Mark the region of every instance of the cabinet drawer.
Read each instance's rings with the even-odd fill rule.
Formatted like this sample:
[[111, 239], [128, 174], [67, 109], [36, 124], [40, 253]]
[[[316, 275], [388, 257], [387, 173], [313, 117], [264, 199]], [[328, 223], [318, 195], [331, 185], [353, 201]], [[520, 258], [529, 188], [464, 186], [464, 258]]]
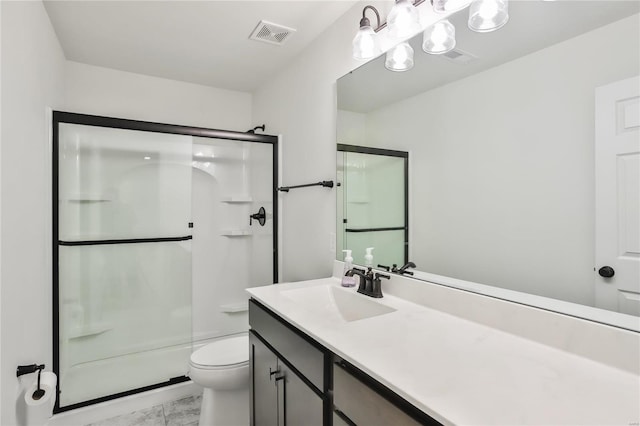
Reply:
[[333, 367], [334, 377], [334, 405], [352, 421], [357, 425], [364, 426], [385, 425], [404, 426], [412, 426], [420, 424], [385, 398], [345, 370], [340, 366], [335, 363]]
[[278, 353], [323, 393], [326, 389], [324, 370], [325, 353], [313, 345], [286, 325], [272, 313], [250, 299], [249, 304], [249, 321], [251, 328], [273, 347]]

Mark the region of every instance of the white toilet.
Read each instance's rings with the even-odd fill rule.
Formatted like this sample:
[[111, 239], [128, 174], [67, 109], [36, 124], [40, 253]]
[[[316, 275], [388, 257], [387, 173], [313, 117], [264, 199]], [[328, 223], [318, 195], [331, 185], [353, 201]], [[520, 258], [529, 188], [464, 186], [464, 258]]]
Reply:
[[190, 367], [189, 376], [195, 383], [204, 387], [199, 426], [249, 426], [249, 350], [248, 333], [219, 339], [193, 352], [190, 359]]

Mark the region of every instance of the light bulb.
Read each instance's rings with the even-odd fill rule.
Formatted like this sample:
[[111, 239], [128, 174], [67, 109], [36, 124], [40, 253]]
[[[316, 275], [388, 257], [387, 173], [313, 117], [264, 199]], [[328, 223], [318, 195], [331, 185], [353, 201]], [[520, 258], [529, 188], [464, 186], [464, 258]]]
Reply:
[[385, 62], [385, 66], [388, 70], [400, 72], [410, 70], [414, 64], [413, 56], [414, 52], [412, 48], [408, 43], [404, 42], [399, 44], [389, 51], [387, 53]]
[[433, 54], [443, 54], [453, 49], [456, 45], [455, 34], [455, 27], [446, 19], [437, 22], [426, 29], [423, 35], [423, 41], [422, 48], [426, 53]]
[[485, 1], [480, 3], [480, 5], [478, 13], [481, 18], [485, 20], [493, 19], [498, 12], [498, 7], [494, 1]]
[[508, 11], [508, 0], [474, 0], [470, 7], [468, 25], [471, 30], [478, 32], [488, 32], [496, 30], [500, 28], [506, 24], [509, 18]]
[[418, 11], [410, 0], [398, 0], [390, 12], [387, 19], [387, 26], [389, 30], [389, 36], [400, 39], [404, 39], [413, 35], [420, 31], [421, 27], [420, 26]]
[[353, 56], [355, 59], [362, 60], [370, 59], [380, 54], [381, 52], [377, 35], [370, 26], [365, 26], [360, 28], [353, 40]]
[[437, 13], [453, 12], [458, 11], [468, 6], [471, 2], [471, 0], [433, 0], [433, 10]]

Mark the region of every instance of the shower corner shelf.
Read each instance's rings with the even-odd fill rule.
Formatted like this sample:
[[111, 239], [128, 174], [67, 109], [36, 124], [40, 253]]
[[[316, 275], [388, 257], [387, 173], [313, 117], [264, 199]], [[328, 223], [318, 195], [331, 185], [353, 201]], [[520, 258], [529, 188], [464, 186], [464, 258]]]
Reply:
[[357, 198], [355, 199], [349, 199], [348, 198], [347, 203], [354, 204], [369, 204], [370, 202], [371, 201], [367, 198]]
[[239, 313], [248, 311], [248, 304], [246, 300], [245, 301], [220, 305], [220, 309], [222, 313], [228, 313], [230, 314], [235, 313]]
[[253, 201], [252, 197], [248, 196], [241, 195], [237, 195], [235, 196], [231, 196], [223, 197], [221, 198], [221, 202], [228, 203], [250, 203]]
[[113, 329], [112, 325], [105, 323], [100, 323], [98, 324], [90, 325], [76, 328], [71, 331], [68, 336], [69, 340], [78, 339], [96, 336], [104, 333]]
[[238, 229], [228, 229], [220, 231], [222, 236], [231, 237], [241, 237], [250, 236], [252, 235], [252, 231], [248, 230]]
[[113, 200], [107, 199], [81, 199], [77, 198], [79, 199], [66, 199], [65, 201], [70, 202], [68, 203], [87, 204], [100, 203], [109, 202]]
[[78, 192], [73, 192], [67, 196], [63, 196], [60, 201], [65, 201], [71, 203], [86, 203], [84, 204], [92, 203], [96, 203], [109, 202], [113, 200], [104, 193]]

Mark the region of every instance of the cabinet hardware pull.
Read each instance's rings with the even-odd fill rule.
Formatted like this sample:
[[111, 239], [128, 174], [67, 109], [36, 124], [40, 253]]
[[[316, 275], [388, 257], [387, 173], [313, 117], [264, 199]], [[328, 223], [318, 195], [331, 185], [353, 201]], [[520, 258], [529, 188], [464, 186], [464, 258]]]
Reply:
[[277, 376], [275, 377], [275, 381], [277, 382], [284, 379], [285, 377], [284, 373], [283, 375], [279, 376]]
[[272, 371], [271, 366], [269, 369], [269, 373], [270, 377], [276, 374], [280, 373], [280, 372], [279, 368], [275, 370]]

